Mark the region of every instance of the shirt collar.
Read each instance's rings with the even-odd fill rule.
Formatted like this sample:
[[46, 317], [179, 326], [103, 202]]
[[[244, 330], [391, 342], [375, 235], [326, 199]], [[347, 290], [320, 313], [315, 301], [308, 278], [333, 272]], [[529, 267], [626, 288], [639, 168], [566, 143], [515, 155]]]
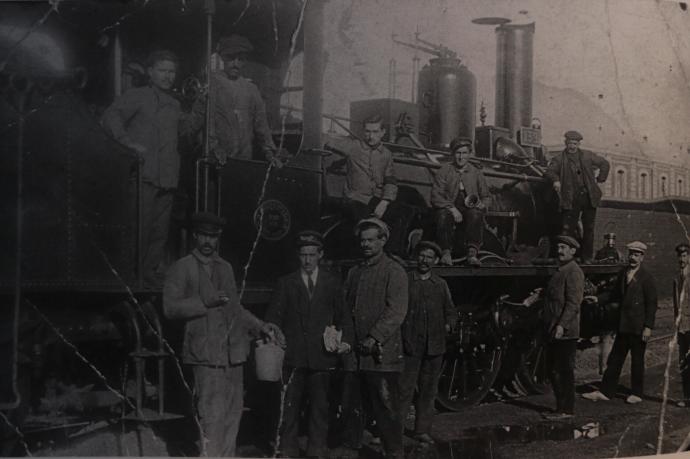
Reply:
[[300, 270], [300, 275], [303, 281], [307, 282], [309, 277], [311, 277], [313, 282], [316, 282], [318, 278], [319, 271], [319, 267], [317, 266], [311, 274], [309, 274], [305, 271], [301, 269]]
[[361, 264], [369, 266], [377, 264], [383, 259], [384, 254], [383, 250], [382, 252], [375, 256], [370, 258], [365, 258]]
[[198, 249], [194, 248], [196, 249], [193, 249], [192, 254], [200, 263], [207, 265], [219, 259], [217, 252], [215, 252], [209, 257], [207, 257], [200, 253]]
[[413, 280], [417, 281], [421, 281], [428, 280], [434, 282], [436, 281], [433, 271], [430, 273], [430, 277], [426, 279], [423, 279], [418, 271], [417, 272], [416, 270], [412, 272], [412, 276]]

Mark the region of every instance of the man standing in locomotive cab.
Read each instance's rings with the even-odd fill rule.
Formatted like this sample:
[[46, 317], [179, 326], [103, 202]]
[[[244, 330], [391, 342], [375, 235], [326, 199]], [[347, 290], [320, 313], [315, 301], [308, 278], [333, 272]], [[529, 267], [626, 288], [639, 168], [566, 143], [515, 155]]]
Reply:
[[[580, 143], [583, 138], [581, 134], [576, 131], [567, 131], [565, 135], [565, 149], [551, 160], [544, 175], [551, 180], [554, 189], [558, 195], [562, 221], [562, 233], [576, 237], [578, 224], [581, 218], [583, 229], [581, 259], [588, 263], [592, 260], [594, 251], [593, 242], [596, 210], [601, 200], [602, 192], [598, 184], [606, 181], [610, 166], [606, 159], [590, 151], [580, 149]], [[598, 176], [594, 173], [598, 168]]]
[[628, 244], [628, 266], [620, 272], [610, 299], [620, 304], [620, 316], [616, 336], [607, 362], [607, 366], [599, 390], [583, 394], [584, 399], [609, 401], [615, 394], [621, 370], [629, 352], [631, 356], [631, 376], [632, 394], [626, 398], [626, 402], [632, 404], [641, 403], [644, 390], [644, 355], [647, 342], [651, 336], [657, 308], [657, 296], [654, 278], [642, 265], [647, 247], [643, 242], [635, 241]]
[[[165, 270], [165, 248], [168, 236], [175, 189], [178, 185], [180, 158], [177, 148], [178, 142], [178, 124], [181, 118], [181, 108], [178, 100], [171, 95], [170, 91], [175, 80], [178, 63], [177, 57], [171, 51], [156, 51], [149, 54], [147, 66], [149, 86], [131, 89], [116, 99], [103, 115], [102, 124], [106, 131], [119, 142], [135, 151], [139, 156], [142, 181], [140, 192], [142, 239], [141, 254], [144, 286], [148, 288], [160, 288]], [[132, 201], [136, 203], [134, 191]]]
[[547, 342], [546, 349], [547, 369], [556, 401], [556, 411], [546, 416], [551, 419], [564, 419], [572, 417], [574, 413], [575, 387], [575, 378], [574, 373], [577, 341], [579, 337], [580, 317], [580, 309], [583, 298], [585, 278], [583, 272], [574, 259], [575, 253], [580, 247], [579, 243], [571, 236], [558, 236], [556, 240], [559, 265], [558, 271], [552, 276], [546, 288], [543, 315]]
[[224, 220], [212, 213], [200, 211], [192, 216], [194, 243], [195, 247], [191, 253], [174, 263], [168, 271], [163, 292], [163, 311], [168, 319], [185, 321], [184, 339], [181, 358], [183, 363], [190, 366], [193, 372], [195, 401], [200, 423], [200, 450], [203, 455], [222, 457], [235, 456], [236, 438], [243, 409], [243, 367], [250, 350], [250, 332], [261, 333], [274, 338], [278, 343], [284, 344], [284, 337], [280, 329], [274, 324], [261, 321], [243, 307], [239, 301], [232, 266], [218, 255], [218, 244]]
[[453, 265], [453, 259], [452, 254], [456, 237], [456, 230], [462, 228], [464, 232], [467, 257], [467, 263], [473, 266], [480, 266], [478, 255], [482, 242], [482, 236], [484, 225], [484, 214], [490, 202], [490, 192], [485, 178], [482, 171], [469, 162], [473, 149], [472, 141], [468, 138], [456, 138], [450, 144], [450, 149], [453, 159], [452, 163], [444, 165], [434, 176], [431, 193], [431, 203], [435, 210], [437, 240], [443, 252], [439, 263], [445, 265]]
[[675, 247], [679, 264], [679, 271], [677, 276], [674, 280], [674, 315], [677, 326], [677, 339], [679, 350], [679, 364], [682, 383], [683, 399], [677, 403], [679, 407], [690, 407], [690, 246], [686, 243], [682, 243]]
[[[264, 158], [271, 160], [276, 149], [266, 115], [265, 105], [256, 84], [240, 75], [249, 55], [254, 49], [249, 40], [239, 35], [231, 35], [220, 39], [217, 45], [217, 51], [223, 61], [224, 69], [212, 73], [210, 83], [211, 87], [210, 96], [213, 102], [209, 140], [211, 150], [221, 165], [225, 164], [228, 158], [252, 159], [255, 144], [261, 151]], [[206, 109], [206, 100], [202, 99], [197, 100], [192, 110], [192, 130], [197, 130], [205, 123]]]
[[[286, 336], [285, 381], [290, 381], [286, 390], [279, 448], [282, 455], [288, 457], [300, 457], [298, 438], [300, 415], [303, 407], [308, 414], [308, 439], [306, 457], [325, 457], [328, 453], [327, 445], [329, 405], [329, 393], [331, 372], [338, 364], [338, 354], [350, 353], [352, 338], [351, 320], [345, 321], [342, 297], [342, 288], [340, 279], [321, 269], [319, 265], [323, 255], [323, 242], [321, 234], [315, 231], [302, 231], [296, 236], [300, 269], [279, 280], [266, 316], [266, 320], [279, 326]], [[338, 335], [337, 328], [343, 335], [329, 341], [326, 337], [330, 331], [332, 335]], [[308, 399], [309, 406], [307, 411], [302, 399]]]
[[401, 329], [408, 307], [408, 277], [403, 267], [384, 253], [383, 248], [387, 241], [389, 233], [387, 225], [379, 218], [366, 218], [357, 224], [356, 231], [364, 257], [362, 262], [350, 269], [344, 288], [344, 296], [347, 310], [351, 312], [351, 319], [354, 325], [355, 353], [358, 374], [361, 384], [360, 396], [368, 400], [368, 405], [379, 429], [387, 458], [403, 458], [402, 424], [399, 414], [399, 378], [404, 366]]
[[396, 201], [398, 189], [392, 152], [382, 144], [382, 140], [386, 133], [381, 116], [375, 115], [363, 121], [364, 131], [363, 140], [352, 138], [332, 138], [325, 144], [325, 148], [345, 157], [347, 167], [344, 195], [344, 215], [354, 225], [361, 220], [372, 215], [384, 221], [390, 229], [390, 237], [386, 247], [389, 251], [399, 255], [404, 255], [405, 240], [405, 213], [401, 204]]
[[433, 267], [437, 264], [441, 255], [441, 249], [435, 242], [421, 241], [416, 245], [417, 263], [416, 270], [408, 274], [409, 292], [409, 302], [408, 311], [402, 327], [403, 344], [405, 355], [405, 364], [400, 383], [400, 417], [403, 427], [416, 387], [418, 392], [415, 408], [415, 419], [414, 438], [423, 443], [433, 443], [431, 432], [437, 388], [444, 354], [446, 350], [446, 334], [455, 328], [458, 316], [447, 285], [445, 281], [432, 272]]
[[620, 263], [623, 258], [621, 254], [616, 247], [616, 233], [606, 233], [604, 236], [604, 246], [597, 251], [595, 255], [595, 261], [602, 263]]

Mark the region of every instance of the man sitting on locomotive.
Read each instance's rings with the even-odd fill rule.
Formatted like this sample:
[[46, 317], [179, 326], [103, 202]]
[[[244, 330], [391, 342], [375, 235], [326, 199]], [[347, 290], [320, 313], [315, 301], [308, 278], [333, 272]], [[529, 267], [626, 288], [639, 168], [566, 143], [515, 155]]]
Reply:
[[[142, 185], [140, 191], [142, 238], [141, 256], [144, 286], [148, 288], [160, 288], [164, 272], [164, 252], [168, 236], [174, 193], [178, 185], [180, 162], [178, 151], [178, 125], [182, 116], [180, 104], [170, 91], [175, 80], [178, 60], [173, 52], [162, 50], [149, 54], [147, 72], [151, 81], [148, 86], [130, 89], [116, 99], [104, 113], [102, 120], [103, 127], [112, 137], [138, 154], [141, 165]], [[132, 203], [136, 194], [132, 192]]]
[[486, 180], [481, 170], [473, 165], [469, 161], [473, 151], [472, 141], [468, 138], [456, 138], [450, 144], [450, 150], [453, 156], [453, 162], [445, 165], [434, 175], [431, 194], [431, 203], [436, 212], [437, 241], [442, 248], [441, 264], [448, 265], [453, 265], [452, 253], [457, 230], [460, 223], [464, 222], [465, 244], [467, 248], [467, 263], [474, 266], [479, 266], [478, 252], [482, 243], [482, 235], [484, 224], [484, 214], [490, 202], [490, 194]]
[[[593, 241], [596, 210], [601, 200], [602, 192], [598, 184], [605, 182], [609, 172], [610, 165], [606, 159], [590, 151], [579, 149], [580, 143], [583, 138], [578, 131], [569, 131], [564, 134], [566, 148], [552, 159], [544, 175], [551, 180], [554, 189], [559, 197], [559, 206], [562, 217], [562, 232], [575, 238], [577, 231], [578, 222], [581, 218], [583, 229], [581, 258], [586, 262], [590, 262], [594, 253]], [[595, 168], [600, 172], [595, 176]]]
[[364, 120], [364, 139], [350, 138], [332, 138], [325, 144], [325, 148], [345, 157], [347, 167], [343, 209], [345, 216], [353, 226], [361, 220], [372, 215], [383, 220], [389, 227], [391, 232], [386, 249], [401, 256], [404, 250], [405, 224], [404, 208], [396, 200], [398, 189], [392, 152], [381, 143], [386, 131], [383, 125], [383, 117], [376, 115]]

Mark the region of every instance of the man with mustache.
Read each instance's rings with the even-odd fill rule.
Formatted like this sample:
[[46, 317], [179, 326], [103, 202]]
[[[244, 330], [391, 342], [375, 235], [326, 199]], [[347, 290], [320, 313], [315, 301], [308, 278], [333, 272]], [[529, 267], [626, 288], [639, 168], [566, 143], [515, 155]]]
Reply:
[[436, 243], [428, 241], [420, 241], [415, 248], [417, 265], [415, 270], [408, 274], [409, 292], [408, 312], [402, 327], [405, 365], [400, 382], [400, 417], [403, 427], [416, 387], [418, 392], [415, 408], [415, 417], [414, 438], [421, 443], [435, 443], [430, 435], [434, 412], [434, 406], [443, 358], [446, 348], [446, 333], [455, 328], [458, 316], [447, 285], [444, 280], [432, 272], [432, 268], [437, 264], [441, 255], [441, 249]]
[[[583, 228], [581, 257], [586, 262], [591, 262], [594, 252], [594, 230], [596, 210], [601, 200], [602, 192], [598, 184], [606, 181], [610, 167], [609, 162], [604, 158], [588, 150], [580, 149], [580, 143], [584, 137], [577, 131], [567, 131], [565, 135], [565, 149], [551, 160], [545, 173], [546, 177], [551, 180], [553, 187], [559, 198], [559, 207], [561, 211], [563, 233], [575, 237], [577, 233], [578, 223], [581, 219]], [[598, 175], [594, 174], [598, 168]]]
[[574, 373], [577, 341], [579, 337], [580, 309], [583, 298], [585, 278], [583, 272], [574, 259], [575, 253], [580, 247], [578, 242], [570, 236], [558, 236], [556, 240], [559, 265], [558, 271], [551, 277], [545, 291], [543, 318], [546, 335], [546, 364], [556, 400], [556, 408], [554, 413], [548, 414], [547, 418], [556, 420], [570, 418], [574, 415], [575, 379]]
[[608, 401], [615, 395], [620, 373], [629, 352], [631, 355], [631, 376], [632, 394], [625, 399], [628, 404], [641, 403], [644, 392], [644, 355], [647, 342], [651, 336], [657, 308], [657, 296], [654, 278], [642, 265], [647, 247], [643, 242], [635, 241], [628, 244], [628, 266], [620, 272], [612, 294], [611, 300], [620, 304], [620, 315], [616, 337], [612, 347], [599, 391], [595, 391], [583, 394], [584, 398], [594, 401]]
[[193, 233], [195, 247], [191, 253], [171, 266], [167, 274], [163, 294], [163, 310], [167, 319], [185, 320], [184, 339], [181, 358], [183, 363], [191, 367], [194, 378], [195, 401], [200, 423], [200, 453], [212, 457], [235, 457], [236, 439], [243, 408], [243, 367], [250, 350], [250, 332], [263, 334], [273, 338], [280, 344], [284, 345], [285, 339], [279, 327], [274, 324], [261, 321], [240, 304], [232, 266], [218, 255], [219, 238], [225, 221], [211, 212], [199, 212], [192, 215]]
[[[355, 228], [364, 260], [350, 269], [344, 287], [345, 304], [354, 327], [355, 352], [357, 376], [361, 384], [361, 392], [354, 394], [365, 398], [379, 430], [387, 458], [403, 458], [402, 425], [399, 416], [399, 376], [404, 367], [401, 328], [408, 306], [408, 281], [404, 268], [382, 251], [389, 235], [388, 227], [382, 220], [373, 217], [360, 221]], [[353, 438], [360, 439], [363, 425], [353, 418], [349, 428], [360, 431], [351, 433]], [[361, 400], [355, 400], [353, 404], [361, 404]], [[352, 410], [361, 414], [361, 410]]]
[[[102, 124], [106, 131], [122, 144], [130, 148], [138, 155], [141, 165], [142, 184], [140, 191], [142, 238], [141, 253], [144, 288], [160, 288], [164, 271], [164, 252], [168, 236], [174, 193], [178, 185], [180, 158], [177, 148], [178, 142], [178, 124], [181, 118], [181, 108], [177, 99], [172, 96], [171, 91], [176, 75], [178, 60], [174, 53], [164, 50], [152, 52], [148, 58], [147, 71], [149, 78], [149, 85], [128, 90], [121, 96], [104, 112]], [[132, 180], [132, 202], [136, 203], [136, 181]]]
[[677, 329], [677, 340], [679, 348], [679, 358], [680, 372], [682, 381], [683, 399], [678, 402], [678, 406], [683, 407], [690, 406], [690, 296], [689, 298], [690, 290], [688, 289], [690, 280], [690, 245], [686, 243], [681, 243], [675, 249], [677, 254], [679, 266], [679, 272], [676, 279], [674, 279], [674, 315], [676, 319]]
[[[276, 149], [266, 115], [265, 105], [256, 84], [241, 75], [249, 55], [255, 49], [247, 38], [239, 35], [231, 35], [220, 39], [217, 45], [217, 52], [223, 60], [223, 71], [212, 72], [210, 84], [210, 96], [214, 104], [211, 108], [210, 147], [221, 165], [225, 164], [228, 158], [253, 159], [255, 143], [260, 149], [264, 158], [271, 160]], [[202, 97], [193, 106], [191, 124], [193, 130], [197, 130], [205, 123], [206, 111], [206, 101]]]

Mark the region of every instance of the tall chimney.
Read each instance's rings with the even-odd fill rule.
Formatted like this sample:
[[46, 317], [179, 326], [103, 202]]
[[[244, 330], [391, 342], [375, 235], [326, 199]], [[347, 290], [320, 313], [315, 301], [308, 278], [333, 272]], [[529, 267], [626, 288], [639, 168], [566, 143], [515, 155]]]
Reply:
[[495, 121], [496, 126], [509, 129], [512, 137], [516, 139], [516, 132], [521, 126], [530, 127], [532, 115], [533, 40], [535, 29], [535, 23], [522, 25], [504, 24], [495, 29], [497, 37], [496, 72]]

